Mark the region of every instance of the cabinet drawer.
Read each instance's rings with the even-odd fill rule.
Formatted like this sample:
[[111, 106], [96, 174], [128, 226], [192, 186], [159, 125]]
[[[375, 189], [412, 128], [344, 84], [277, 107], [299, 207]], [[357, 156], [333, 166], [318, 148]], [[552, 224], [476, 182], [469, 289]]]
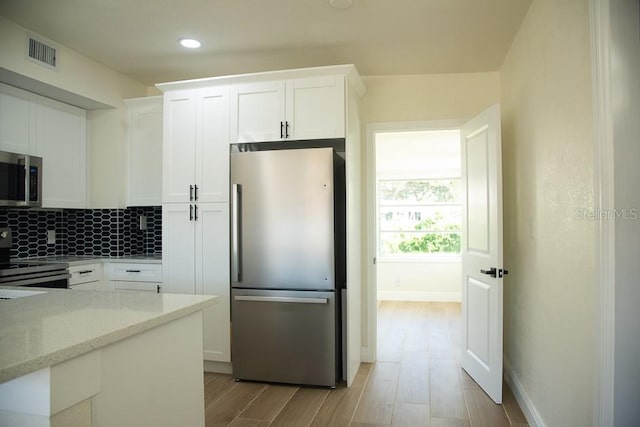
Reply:
[[71, 276], [69, 281], [69, 285], [72, 286], [97, 281], [101, 281], [103, 276], [103, 271], [102, 264], [98, 263], [93, 264], [88, 264], [73, 266], [69, 266], [69, 272]]
[[116, 290], [135, 291], [147, 291], [157, 293], [161, 293], [161, 283], [155, 282], [131, 281], [113, 281], [112, 283]]
[[159, 264], [130, 264], [118, 263], [112, 265], [112, 275], [111, 280], [116, 281], [143, 282], [162, 282], [162, 266]]

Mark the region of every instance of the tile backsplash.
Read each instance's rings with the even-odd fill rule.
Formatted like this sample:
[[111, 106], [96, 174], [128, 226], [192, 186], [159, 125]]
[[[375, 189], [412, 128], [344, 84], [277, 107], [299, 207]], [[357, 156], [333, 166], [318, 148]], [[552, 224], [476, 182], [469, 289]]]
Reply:
[[[29, 209], [0, 209], [0, 227], [10, 227], [13, 235], [13, 248], [10, 256], [19, 258], [61, 255], [118, 256], [139, 255], [160, 255], [162, 250], [162, 211], [160, 205], [151, 207], [135, 207], [123, 209], [71, 209], [51, 210]], [[47, 233], [51, 230], [55, 230], [55, 244], [48, 244]], [[146, 230], [140, 230], [140, 215], [145, 215], [147, 224]]]

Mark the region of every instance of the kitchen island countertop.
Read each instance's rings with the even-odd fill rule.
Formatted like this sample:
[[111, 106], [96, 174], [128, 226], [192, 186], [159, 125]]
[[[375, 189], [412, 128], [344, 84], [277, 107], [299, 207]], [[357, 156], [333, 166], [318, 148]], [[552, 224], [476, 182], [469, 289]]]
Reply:
[[140, 292], [101, 292], [77, 290], [31, 289], [45, 291], [36, 295], [0, 301], [0, 340], [2, 348], [0, 352], [0, 383], [2, 383], [73, 358], [139, 333], [189, 315], [217, 302], [216, 296], [165, 294], [156, 294]]

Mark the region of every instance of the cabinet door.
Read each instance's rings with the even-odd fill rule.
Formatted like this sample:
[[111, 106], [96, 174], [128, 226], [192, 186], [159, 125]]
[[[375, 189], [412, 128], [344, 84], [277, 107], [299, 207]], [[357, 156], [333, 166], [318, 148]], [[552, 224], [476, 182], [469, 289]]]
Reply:
[[164, 94], [163, 160], [163, 202], [188, 202], [192, 200], [193, 190], [195, 183], [195, 166], [197, 96], [195, 91], [175, 91]]
[[298, 79], [287, 81], [286, 118], [290, 127], [288, 139], [298, 140], [305, 139], [338, 138], [345, 138], [345, 103], [344, 76], [329, 76], [325, 77]]
[[229, 241], [229, 205], [225, 203], [198, 204], [198, 218], [196, 224], [196, 294], [217, 295], [219, 299], [218, 303], [204, 310], [204, 360], [230, 362], [230, 324]]
[[30, 142], [33, 138], [33, 132], [35, 124], [35, 113], [32, 108], [31, 96], [26, 92], [8, 85], [0, 84], [0, 150], [22, 154], [30, 154]]
[[266, 82], [235, 85], [232, 90], [231, 111], [231, 143], [274, 141], [284, 139], [282, 134], [285, 117], [284, 105], [285, 101], [285, 81], [275, 81], [273, 82]]
[[163, 124], [162, 97], [153, 97], [152, 99], [142, 100], [138, 103], [129, 105], [129, 126], [128, 131], [129, 153], [128, 206], [156, 206], [161, 204], [162, 200], [162, 128]]
[[43, 200], [42, 207], [55, 208], [86, 208], [86, 112], [78, 108], [43, 98], [39, 98], [37, 104], [37, 131], [36, 136], [37, 146], [36, 155], [43, 157]]
[[195, 243], [194, 239], [195, 223], [192, 219], [193, 204], [184, 203], [180, 204], [163, 204], [162, 219], [163, 272], [164, 292], [169, 293], [195, 294]]
[[195, 164], [197, 177], [196, 182], [198, 186], [197, 195], [197, 202], [228, 202], [229, 193], [229, 87], [215, 87], [201, 90], [198, 100], [198, 126], [197, 145]]

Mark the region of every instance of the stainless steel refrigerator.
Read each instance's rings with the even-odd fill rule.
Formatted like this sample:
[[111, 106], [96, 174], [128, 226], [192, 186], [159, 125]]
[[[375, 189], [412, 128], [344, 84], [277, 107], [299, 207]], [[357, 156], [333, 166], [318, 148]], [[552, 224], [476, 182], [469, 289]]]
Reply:
[[[335, 386], [340, 366], [340, 289], [345, 286], [345, 198], [344, 161], [330, 148], [313, 148], [239, 152], [236, 146], [231, 152], [231, 244], [232, 262], [231, 269], [232, 353], [233, 377], [240, 379], [324, 386]], [[268, 148], [268, 143], [257, 147]]]

